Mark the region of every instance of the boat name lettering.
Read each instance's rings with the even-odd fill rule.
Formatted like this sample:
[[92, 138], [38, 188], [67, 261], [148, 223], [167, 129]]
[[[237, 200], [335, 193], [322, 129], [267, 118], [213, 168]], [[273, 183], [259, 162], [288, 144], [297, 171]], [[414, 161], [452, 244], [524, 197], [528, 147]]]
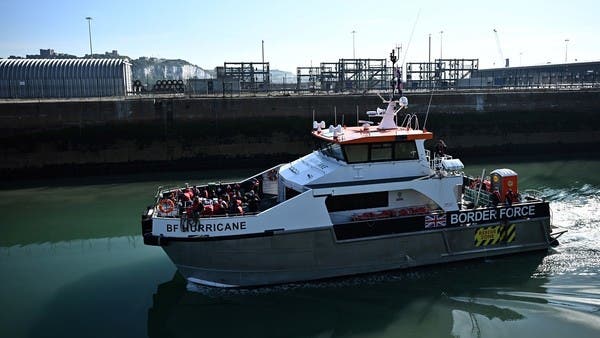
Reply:
[[457, 225], [466, 223], [470, 223], [494, 221], [505, 219], [510, 219], [530, 217], [536, 216], [536, 210], [535, 205], [525, 205], [523, 206], [516, 206], [497, 209], [477, 210], [473, 210], [465, 212], [455, 212], [450, 214], [450, 225]]
[[247, 230], [247, 225], [246, 221], [233, 222], [215, 223], [202, 223], [197, 220], [188, 220], [178, 224], [166, 224], [166, 232], [189, 232], [193, 233], [200, 232], [218, 232], [240, 230]]

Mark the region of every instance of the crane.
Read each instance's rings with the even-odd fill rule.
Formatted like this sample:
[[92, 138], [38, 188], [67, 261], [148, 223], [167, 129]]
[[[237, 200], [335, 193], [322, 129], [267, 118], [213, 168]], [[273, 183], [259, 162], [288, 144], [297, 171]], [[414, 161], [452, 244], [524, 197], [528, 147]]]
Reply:
[[500, 65], [504, 60], [504, 58], [498, 34], [498, 31], [494, 28], [493, 30], [495, 37], [498, 50], [498, 51], [500, 58], [501, 62]]

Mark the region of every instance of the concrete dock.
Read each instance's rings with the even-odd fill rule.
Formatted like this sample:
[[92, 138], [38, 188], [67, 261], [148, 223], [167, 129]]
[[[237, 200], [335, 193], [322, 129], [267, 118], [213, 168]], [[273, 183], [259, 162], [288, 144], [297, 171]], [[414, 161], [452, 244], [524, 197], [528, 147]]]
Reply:
[[[311, 150], [314, 145], [309, 132], [314, 114], [316, 119], [331, 124], [355, 125], [358, 110], [360, 119], [366, 119], [365, 111], [381, 106], [381, 100], [374, 94], [354, 95], [332, 95], [217, 97], [162, 96], [40, 100], [0, 100], [0, 172], [3, 179], [18, 177], [66, 176], [110, 172], [122, 172], [171, 168], [191, 170], [205, 168], [237, 167], [265, 165], [294, 158]], [[417, 113], [422, 127], [429, 106], [426, 128], [448, 143], [450, 152], [459, 156], [482, 156], [503, 153], [525, 154], [543, 149], [567, 153], [597, 149], [600, 144], [600, 89], [579, 89], [578, 90], [480, 91], [405, 92], [409, 102], [408, 113]]]

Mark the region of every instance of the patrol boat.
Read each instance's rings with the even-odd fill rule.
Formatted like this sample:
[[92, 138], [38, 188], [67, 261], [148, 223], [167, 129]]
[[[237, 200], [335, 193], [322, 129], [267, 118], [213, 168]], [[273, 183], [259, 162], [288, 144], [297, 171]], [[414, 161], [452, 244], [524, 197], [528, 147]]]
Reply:
[[409, 105], [405, 96], [395, 100], [393, 91], [386, 108], [367, 112], [368, 117], [382, 119], [377, 125], [369, 121], [361, 121], [354, 127], [330, 126], [314, 121], [312, 133], [319, 145], [315, 151], [290, 163], [279, 165], [239, 182], [159, 188], [154, 201], [142, 216], [142, 231], [145, 244], [161, 246], [188, 282], [217, 287], [248, 287], [322, 279], [539, 250], [547, 250], [563, 232], [553, 232], [548, 201], [518, 189], [518, 174], [511, 169], [502, 168], [492, 171], [488, 179], [466, 176], [462, 161], [445, 153], [443, 144], [433, 153], [425, 148], [425, 141], [434, 139], [432, 132], [420, 127], [416, 115], [406, 113], [399, 126], [396, 118]]

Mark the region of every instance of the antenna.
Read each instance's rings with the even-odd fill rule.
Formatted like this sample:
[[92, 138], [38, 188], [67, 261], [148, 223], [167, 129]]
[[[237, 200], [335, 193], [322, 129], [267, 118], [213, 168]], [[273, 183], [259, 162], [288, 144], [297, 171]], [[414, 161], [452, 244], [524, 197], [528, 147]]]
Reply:
[[334, 106], [334, 124], [337, 125], [337, 106]]
[[428, 105], [425, 120], [423, 125], [423, 129], [426, 129], [426, 125], [430, 108], [434, 91], [434, 88], [432, 88], [432, 89]]
[[404, 55], [402, 60], [401, 65], [404, 65], [404, 63], [406, 59], [407, 54], [409, 50], [412, 39], [416, 25], [420, 16], [421, 9], [418, 10], [417, 16], [413, 25], [409, 39], [409, 41], [406, 47]]
[[[392, 63], [392, 69], [394, 69], [397, 61], [397, 57], [395, 53], [395, 49], [392, 49], [392, 51], [390, 54], [390, 60]], [[394, 99], [393, 98], [395, 91], [396, 84], [393, 79], [393, 76], [390, 85], [391, 83], [392, 88], [392, 92], [390, 97], [390, 101]], [[384, 101], [385, 103], [385, 100]]]

